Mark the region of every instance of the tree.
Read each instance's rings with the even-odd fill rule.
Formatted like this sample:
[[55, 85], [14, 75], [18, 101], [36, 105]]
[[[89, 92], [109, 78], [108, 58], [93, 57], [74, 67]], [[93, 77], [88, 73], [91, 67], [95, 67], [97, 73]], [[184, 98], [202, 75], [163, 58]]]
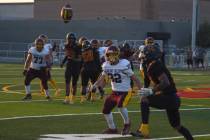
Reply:
[[204, 22], [204, 23], [200, 25], [199, 31], [197, 33], [197, 39], [196, 41], [198, 46], [205, 48], [210, 48], [210, 24], [208, 22]]

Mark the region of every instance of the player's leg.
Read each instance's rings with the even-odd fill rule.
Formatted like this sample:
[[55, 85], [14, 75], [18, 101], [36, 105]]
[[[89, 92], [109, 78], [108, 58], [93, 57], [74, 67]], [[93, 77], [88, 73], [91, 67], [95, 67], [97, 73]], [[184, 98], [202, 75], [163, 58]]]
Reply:
[[[100, 99], [103, 99], [105, 93], [104, 88], [105, 85], [104, 86], [98, 86], [98, 89], [100, 94]], [[96, 81], [100, 77], [101, 74], [101, 70], [97, 72]], [[95, 82], [92, 82], [92, 83], [95, 83]], [[106, 84], [104, 83], [104, 84]]]
[[44, 88], [46, 99], [51, 100], [50, 94], [49, 93], [47, 81], [48, 81], [48, 72], [45, 71], [47, 70], [42, 69], [44, 70], [40, 70], [38, 76], [39, 79], [41, 80], [43, 88]]
[[85, 71], [82, 71], [81, 74], [82, 87], [82, 91], [81, 96], [80, 103], [84, 103], [86, 99], [87, 89], [88, 84], [89, 80], [89, 72]]
[[56, 81], [53, 79], [52, 78], [51, 71], [48, 71], [48, 79], [52, 87], [56, 90], [55, 95], [59, 95], [60, 94], [60, 90], [57, 85]]
[[114, 107], [115, 107], [117, 103], [114, 95], [112, 94], [108, 96], [105, 100], [102, 112], [103, 112], [105, 119], [106, 120], [108, 125], [108, 129], [104, 130], [103, 133], [106, 134], [117, 134], [118, 132], [118, 131], [115, 125], [113, 117], [112, 112], [111, 112]]
[[72, 73], [72, 90], [70, 96], [70, 104], [73, 104], [74, 102], [77, 91], [77, 84], [79, 77], [80, 72], [78, 69], [73, 72], [75, 73]]
[[[132, 93], [135, 94], [137, 93], [135, 88], [134, 85], [134, 81], [131, 79], [130, 85], [132, 90]], [[131, 69], [134, 70], [134, 67], [133, 62], [134, 61], [130, 60]]]
[[68, 63], [67, 63], [66, 67], [67, 65], [65, 72], [65, 98], [63, 102], [65, 104], [69, 104], [70, 100], [70, 96], [69, 98], [70, 94], [70, 90], [71, 86], [70, 88], [71, 76], [71, 72], [69, 68]]
[[[97, 72], [98, 73], [97, 71], [92, 71], [89, 73], [90, 75], [91, 84], [94, 84], [97, 80], [98, 76]], [[95, 101], [96, 99], [96, 90], [92, 90], [94, 91], [91, 91], [90, 95], [91, 94], [90, 100], [92, 101]], [[100, 89], [102, 90], [101, 87]]]
[[193, 140], [193, 138], [189, 130], [183, 126], [181, 125], [180, 120], [180, 115], [178, 109], [169, 109], [167, 110], [166, 110], [168, 118], [169, 121], [171, 126], [175, 129], [182, 135], [184, 136], [186, 140]]
[[132, 89], [131, 91], [122, 93], [117, 97], [120, 98], [116, 101], [118, 101], [117, 104], [119, 110], [122, 117], [124, 121], [124, 127], [121, 133], [122, 135], [126, 135], [130, 133], [131, 122], [128, 115], [128, 111], [126, 106], [127, 106], [131, 98], [132, 94]]
[[145, 98], [142, 98], [140, 103], [141, 113], [141, 125], [140, 123], [139, 127], [136, 132], [131, 132], [131, 135], [138, 137], [145, 137], [145, 138], [149, 137], [149, 118], [150, 110], [149, 99], [148, 101], [147, 97], [143, 97]]
[[32, 98], [31, 92], [30, 89], [30, 84], [33, 79], [36, 78], [37, 74], [36, 76], [36, 71], [32, 69], [29, 69], [29, 70], [26, 75], [25, 78], [24, 82], [26, 95], [23, 99], [24, 100], [31, 100]]
[[43, 85], [42, 87], [42, 83], [40, 79], [40, 95], [45, 95]]

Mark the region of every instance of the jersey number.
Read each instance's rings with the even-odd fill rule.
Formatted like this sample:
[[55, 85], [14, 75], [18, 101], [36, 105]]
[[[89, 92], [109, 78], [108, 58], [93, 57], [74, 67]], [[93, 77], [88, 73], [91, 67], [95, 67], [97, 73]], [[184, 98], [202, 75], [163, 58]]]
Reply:
[[117, 73], [113, 74], [112, 73], [108, 73], [109, 78], [113, 81], [111, 82], [120, 83], [122, 82], [121, 77], [121, 75]]
[[43, 59], [44, 58], [35, 56], [34, 59], [34, 63], [42, 64], [43, 60]]

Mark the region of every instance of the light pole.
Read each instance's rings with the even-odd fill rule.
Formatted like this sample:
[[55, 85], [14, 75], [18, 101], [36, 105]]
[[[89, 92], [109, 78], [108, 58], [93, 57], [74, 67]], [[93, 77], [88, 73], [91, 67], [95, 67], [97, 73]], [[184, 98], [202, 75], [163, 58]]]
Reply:
[[198, 22], [197, 24], [198, 20], [197, 21], [198, 17], [198, 3], [199, 5], [198, 0], [193, 0], [193, 5], [192, 20], [192, 31], [191, 46], [191, 47], [193, 51], [196, 46], [196, 40], [197, 26]]

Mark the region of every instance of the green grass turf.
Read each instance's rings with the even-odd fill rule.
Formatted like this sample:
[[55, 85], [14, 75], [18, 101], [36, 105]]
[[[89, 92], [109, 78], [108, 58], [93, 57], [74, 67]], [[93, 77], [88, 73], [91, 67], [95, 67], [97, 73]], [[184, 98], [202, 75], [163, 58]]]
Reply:
[[[32, 102], [20, 102], [24, 95], [24, 88], [23, 84], [24, 78], [22, 75], [22, 71], [23, 65], [15, 64], [0, 64], [0, 117], [0, 140], [27, 140], [38, 139], [43, 134], [77, 134], [81, 133], [92, 134], [100, 134], [107, 126], [102, 114], [94, 115], [57, 116], [52, 117], [28, 118], [6, 120], [2, 120], [6, 118], [30, 116], [53, 115], [83, 113], [100, 113], [103, 105], [103, 101], [99, 100], [93, 103], [87, 102], [83, 104], [79, 104], [79, 98], [77, 98], [76, 103], [72, 105], [63, 105], [62, 100], [64, 97], [64, 69], [56, 67], [52, 71], [53, 78], [58, 82], [58, 85], [62, 90], [61, 96], [53, 97], [54, 100], [50, 102], [44, 101], [36, 101], [39, 100], [44, 100], [44, 97], [37, 94], [39, 91], [39, 80], [33, 80], [31, 87], [33, 93], [34, 93]], [[180, 111], [183, 125], [190, 129], [193, 135], [204, 134], [210, 134], [210, 110], [192, 110], [190, 111]], [[183, 70], [179, 71], [173, 70], [172, 73], [178, 88], [197, 87], [210, 87], [210, 77], [209, 79], [210, 72], [206, 71], [187, 71]], [[170, 127], [166, 117], [165, 112], [151, 112], [150, 119], [151, 137], [157, 138], [158, 137], [168, 137], [179, 136], [179, 134]], [[182, 99], [182, 104], [181, 108], [192, 108], [190, 109], [201, 107], [210, 108], [210, 99]], [[132, 121], [132, 130], [135, 131], [139, 124], [141, 116], [139, 112], [130, 112], [129, 115]], [[128, 106], [128, 111], [139, 111], [139, 98], [135, 95]], [[119, 114], [114, 114], [114, 118], [118, 128], [122, 128], [122, 120]], [[2, 88], [9, 85], [9, 92], [5, 93]], [[209, 140], [210, 137], [199, 137], [198, 140]], [[51, 94], [53, 95], [55, 91], [49, 85]], [[110, 91], [110, 87], [108, 85], [106, 91]], [[133, 138], [122, 138], [125, 139], [135, 139]], [[8, 102], [10, 101], [18, 101], [16, 102]], [[79, 90], [78, 91], [78, 95], [80, 95]], [[137, 70], [136, 73], [138, 75]]]

